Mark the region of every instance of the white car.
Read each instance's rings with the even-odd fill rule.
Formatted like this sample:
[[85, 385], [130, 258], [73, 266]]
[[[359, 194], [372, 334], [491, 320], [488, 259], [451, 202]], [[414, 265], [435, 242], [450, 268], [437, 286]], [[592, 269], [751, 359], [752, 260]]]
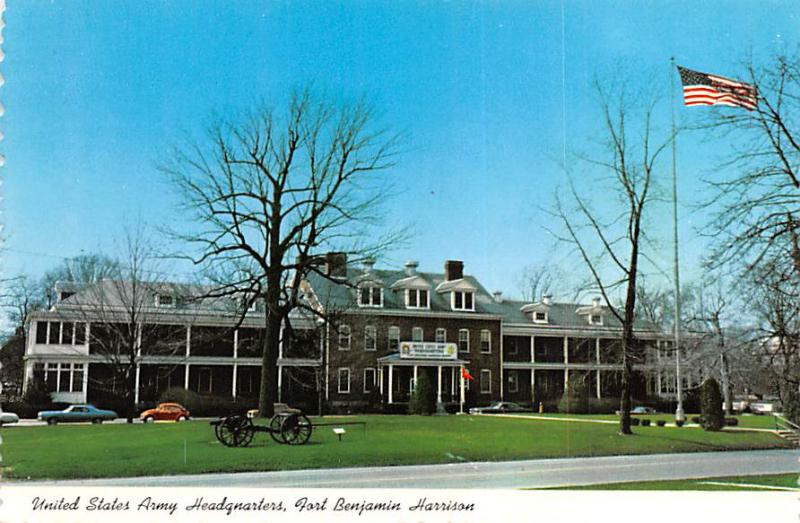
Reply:
[[0, 426], [7, 424], [16, 423], [19, 421], [19, 417], [16, 414], [8, 412], [3, 412], [0, 408]]

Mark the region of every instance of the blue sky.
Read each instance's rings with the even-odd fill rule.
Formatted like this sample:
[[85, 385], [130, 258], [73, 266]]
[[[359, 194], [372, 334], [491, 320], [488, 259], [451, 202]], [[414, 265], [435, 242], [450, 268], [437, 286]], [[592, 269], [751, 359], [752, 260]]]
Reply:
[[[212, 115], [247, 108], [257, 100], [281, 102], [292, 88], [309, 84], [342, 100], [366, 96], [382, 111], [382, 122], [408, 135], [401, 158], [391, 174], [399, 189], [386, 208], [390, 222], [411, 222], [415, 232], [408, 244], [394, 248], [382, 265], [399, 266], [407, 259], [419, 259], [421, 270], [439, 271], [445, 259], [458, 259], [489, 288], [517, 295], [515, 280], [525, 265], [551, 263], [572, 275], [584, 270], [579, 261], [555, 243], [543, 227], [554, 224], [547, 212], [557, 186], [564, 183], [564, 150], [573, 177], [592, 176], [575, 165], [573, 153], [590, 150], [601, 128], [591, 84], [594, 76], [623, 78], [634, 90], [662, 94], [657, 124], [665, 127], [669, 113], [669, 56], [687, 67], [736, 77], [740, 61], [750, 53], [758, 60], [797, 47], [800, 9], [794, 2], [321, 2], [53, 2], [9, 0], [5, 17], [2, 101], [4, 105], [2, 153], [6, 156], [2, 189], [7, 238], [2, 274], [40, 273], [67, 256], [96, 251], [112, 252], [125, 224], [140, 217], [157, 224], [176, 220], [176, 195], [155, 167], [185, 133], [196, 133]], [[689, 136], [679, 142], [683, 272], [688, 280], [697, 276], [706, 241], [695, 232], [705, 217], [693, 208], [705, 190], [699, 179], [713, 171], [719, 147]], [[669, 269], [669, 207], [659, 204], [651, 217], [652, 235], [663, 243], [653, 256]], [[690, 111], [717, 109], [683, 108], [676, 99], [679, 120]], [[588, 187], [602, 207], [606, 197]]]

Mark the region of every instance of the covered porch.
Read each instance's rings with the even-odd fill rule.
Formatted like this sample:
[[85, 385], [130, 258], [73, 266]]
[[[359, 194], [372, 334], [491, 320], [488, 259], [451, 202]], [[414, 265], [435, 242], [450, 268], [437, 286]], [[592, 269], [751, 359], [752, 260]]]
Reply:
[[445, 359], [406, 358], [396, 353], [378, 359], [380, 395], [387, 404], [405, 403], [409, 401], [417, 379], [423, 373], [427, 373], [436, 395], [437, 404], [458, 404], [464, 401], [464, 392], [468, 385], [463, 379], [462, 370], [470, 361], [449, 358]]

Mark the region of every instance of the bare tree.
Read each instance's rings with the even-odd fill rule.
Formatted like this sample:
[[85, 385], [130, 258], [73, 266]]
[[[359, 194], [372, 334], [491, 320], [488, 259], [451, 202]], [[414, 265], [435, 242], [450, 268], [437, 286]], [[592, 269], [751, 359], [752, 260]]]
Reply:
[[28, 334], [27, 327], [30, 313], [43, 306], [42, 289], [39, 283], [27, 275], [22, 275], [8, 281], [2, 306], [6, 311], [6, 316], [12, 330], [4, 341], [0, 350], [0, 382], [3, 386], [4, 392], [8, 387], [17, 393], [21, 392], [23, 385], [24, 366], [23, 359]]
[[[77, 323], [76, 336], [83, 335], [77, 332], [90, 323], [88, 339], [90, 354], [101, 356], [109, 371], [90, 377], [93, 386], [122, 400], [124, 415], [130, 424], [136, 412], [136, 371], [145, 356], [171, 356], [184, 349], [186, 341], [185, 326], [160, 325], [154, 318], [157, 305], [184, 309], [193, 297], [188, 287], [165, 281], [157, 263], [161, 258], [143, 227], [126, 231], [123, 258], [112, 263], [113, 270], [104, 271], [106, 278], [96, 282], [82, 284], [74, 295], [60, 303], [58, 310], [65, 320]], [[187, 314], [184, 321], [191, 323], [191, 315]]]
[[[567, 231], [560, 238], [574, 246], [591, 274], [596, 289], [602, 296], [611, 314], [622, 324], [622, 366], [620, 434], [631, 434], [631, 393], [633, 366], [639, 356], [633, 330], [636, 313], [637, 288], [643, 237], [643, 220], [652, 198], [653, 173], [657, 159], [669, 144], [671, 136], [659, 144], [652, 143], [651, 115], [654, 103], [647, 105], [641, 113], [641, 127], [635, 130], [630, 122], [635, 113], [634, 108], [627, 103], [623, 89], [616, 96], [597, 83], [606, 139], [602, 142], [606, 156], [584, 159], [592, 166], [602, 171], [617, 199], [618, 204], [613, 215], [609, 216], [590, 207], [590, 203], [570, 184], [570, 196], [574, 205], [568, 208], [557, 194], [554, 213]], [[615, 305], [615, 298], [621, 290], [621, 310]]]
[[301, 301], [300, 282], [312, 271], [323, 275], [324, 251], [341, 251], [355, 258], [376, 255], [386, 246], [396, 242], [399, 236], [391, 234], [370, 242], [369, 228], [378, 224], [386, 186], [381, 176], [393, 163], [398, 138], [375, 125], [374, 111], [366, 104], [338, 105], [315, 100], [307, 90], [294, 95], [284, 116], [270, 108], [262, 108], [236, 122], [222, 122], [211, 131], [207, 146], [194, 145], [174, 153], [173, 161], [164, 167], [182, 192], [186, 209], [199, 227], [189, 233], [175, 234], [196, 247], [198, 254], [191, 259], [199, 265], [222, 267], [215, 295], [244, 295], [249, 300], [263, 300], [266, 308], [259, 407], [261, 416], [271, 416], [277, 396], [277, 358], [281, 324]]
[[524, 268], [518, 277], [516, 283], [522, 294], [524, 300], [533, 302], [540, 298], [544, 295], [551, 294], [556, 285], [562, 278], [557, 269], [547, 265], [532, 265]]
[[759, 105], [752, 111], [736, 110], [704, 113], [708, 120], [701, 125], [725, 141], [726, 150], [732, 151], [717, 171], [724, 178], [709, 180], [713, 193], [713, 200], [707, 203], [715, 206], [717, 211], [709, 233], [717, 239], [716, 265], [744, 261], [747, 269], [766, 262], [784, 278], [800, 278], [800, 149], [800, 55], [778, 55], [767, 66], [757, 66], [752, 61], [744, 62], [745, 80], [757, 88]]

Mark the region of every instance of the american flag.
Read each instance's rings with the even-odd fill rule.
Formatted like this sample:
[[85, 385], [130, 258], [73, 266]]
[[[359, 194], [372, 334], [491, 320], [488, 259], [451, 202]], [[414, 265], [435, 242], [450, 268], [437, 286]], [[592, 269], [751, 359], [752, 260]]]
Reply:
[[723, 77], [691, 70], [678, 66], [678, 69], [683, 87], [684, 99], [686, 106], [719, 104], [744, 108], [752, 111], [757, 105], [757, 89], [752, 85]]

